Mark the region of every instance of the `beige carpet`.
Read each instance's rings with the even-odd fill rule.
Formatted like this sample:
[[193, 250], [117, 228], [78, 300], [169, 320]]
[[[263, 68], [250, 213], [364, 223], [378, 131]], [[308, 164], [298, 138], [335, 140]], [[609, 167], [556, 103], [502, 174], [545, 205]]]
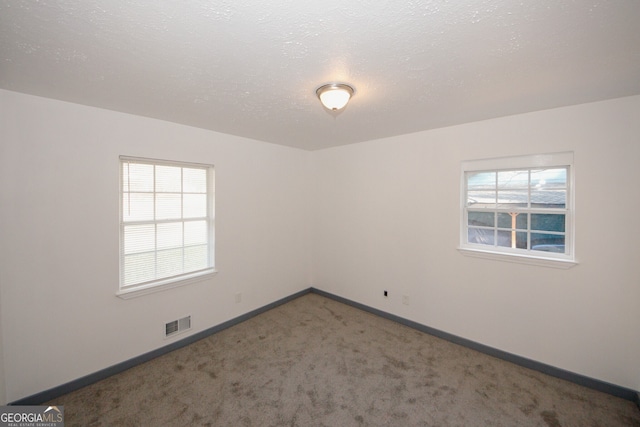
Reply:
[[67, 426], [443, 426], [640, 426], [640, 411], [634, 403], [535, 372], [459, 346], [315, 294], [308, 294], [196, 343], [49, 402], [64, 406]]

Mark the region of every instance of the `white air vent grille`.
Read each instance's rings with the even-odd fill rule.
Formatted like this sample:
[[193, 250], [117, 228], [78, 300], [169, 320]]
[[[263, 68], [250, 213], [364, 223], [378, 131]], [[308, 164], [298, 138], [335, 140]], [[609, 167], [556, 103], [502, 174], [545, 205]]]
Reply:
[[188, 316], [183, 318], [169, 322], [165, 323], [165, 337], [169, 337], [184, 331], [190, 329], [191, 325], [191, 318], [192, 317]]

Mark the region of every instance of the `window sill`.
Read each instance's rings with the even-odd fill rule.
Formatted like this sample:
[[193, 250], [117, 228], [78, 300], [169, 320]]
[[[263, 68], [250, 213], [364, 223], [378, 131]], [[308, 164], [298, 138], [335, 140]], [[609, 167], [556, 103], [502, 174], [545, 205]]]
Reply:
[[188, 285], [206, 280], [217, 274], [217, 271], [213, 269], [209, 269], [181, 277], [177, 279], [167, 279], [162, 281], [130, 287], [125, 289], [120, 289], [116, 294], [116, 296], [122, 299], [130, 299], [150, 294]]
[[531, 265], [561, 269], [568, 269], [578, 265], [578, 262], [571, 260], [558, 259], [523, 255], [517, 254], [498, 253], [494, 252], [476, 249], [464, 248], [459, 247], [458, 251], [466, 256], [516, 263]]

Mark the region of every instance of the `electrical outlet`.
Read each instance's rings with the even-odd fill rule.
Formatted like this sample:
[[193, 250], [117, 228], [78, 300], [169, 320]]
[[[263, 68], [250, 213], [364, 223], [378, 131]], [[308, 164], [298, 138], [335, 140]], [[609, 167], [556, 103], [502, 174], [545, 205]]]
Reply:
[[409, 305], [409, 296], [407, 295], [403, 295], [402, 298], [402, 303], [405, 305]]
[[383, 293], [385, 297], [388, 297], [388, 291], [386, 290], [385, 289]]
[[242, 293], [236, 293], [235, 296], [235, 303], [240, 303], [242, 300]]

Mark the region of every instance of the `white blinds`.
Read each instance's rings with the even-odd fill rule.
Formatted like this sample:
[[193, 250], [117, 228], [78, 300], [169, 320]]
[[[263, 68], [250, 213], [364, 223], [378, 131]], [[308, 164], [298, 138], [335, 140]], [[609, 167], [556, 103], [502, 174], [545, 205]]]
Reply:
[[206, 165], [188, 164], [129, 158], [121, 158], [121, 288], [143, 285], [153, 285], [156, 281], [172, 278], [180, 279], [183, 275], [213, 268], [213, 167]]

